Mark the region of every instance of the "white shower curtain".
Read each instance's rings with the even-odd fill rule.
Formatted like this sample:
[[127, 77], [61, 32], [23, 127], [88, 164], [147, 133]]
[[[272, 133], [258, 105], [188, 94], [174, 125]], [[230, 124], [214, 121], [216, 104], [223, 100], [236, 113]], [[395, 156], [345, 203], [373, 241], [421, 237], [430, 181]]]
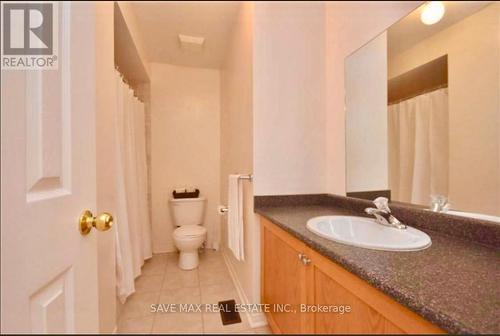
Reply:
[[431, 194], [448, 195], [448, 88], [443, 88], [388, 106], [389, 155], [389, 186], [394, 200], [417, 204], [429, 204]]
[[144, 260], [152, 257], [151, 234], [151, 227], [147, 203], [147, 189], [144, 111], [144, 105], [133, 95], [133, 91], [122, 81], [121, 77], [117, 72], [116, 76], [117, 94], [117, 106], [115, 139], [118, 150], [116, 154], [117, 168], [116, 175], [118, 188], [117, 195], [116, 232], [117, 290], [120, 301], [124, 302], [128, 296], [134, 292], [134, 279], [140, 275]]

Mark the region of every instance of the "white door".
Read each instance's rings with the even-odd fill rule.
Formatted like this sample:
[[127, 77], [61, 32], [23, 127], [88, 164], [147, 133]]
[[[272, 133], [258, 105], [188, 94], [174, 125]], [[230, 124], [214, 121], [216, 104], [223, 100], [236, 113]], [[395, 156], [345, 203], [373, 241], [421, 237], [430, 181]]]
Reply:
[[95, 46], [94, 7], [90, 4], [59, 2], [59, 69], [51, 71], [2, 71], [1, 152], [1, 332], [98, 332], [97, 268], [96, 229], [86, 236], [80, 234], [77, 224], [80, 215], [84, 209], [95, 210], [96, 203], [95, 154]]

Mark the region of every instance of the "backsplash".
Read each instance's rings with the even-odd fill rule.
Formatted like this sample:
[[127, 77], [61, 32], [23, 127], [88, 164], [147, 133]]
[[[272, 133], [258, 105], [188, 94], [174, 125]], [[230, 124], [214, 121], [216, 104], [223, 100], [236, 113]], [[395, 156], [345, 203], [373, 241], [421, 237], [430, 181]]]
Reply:
[[[488, 221], [433, 212], [411, 206], [399, 204], [391, 203], [389, 204], [394, 216], [407, 225], [415, 227], [439, 232], [461, 238], [470, 241], [496, 248], [500, 248], [500, 225], [493, 222]], [[342, 207], [360, 216], [367, 216], [364, 212], [365, 208], [373, 206], [372, 201], [330, 194], [309, 194], [305, 195], [254, 196], [255, 208], [275, 207], [280, 206], [307, 206], [314, 205]]]

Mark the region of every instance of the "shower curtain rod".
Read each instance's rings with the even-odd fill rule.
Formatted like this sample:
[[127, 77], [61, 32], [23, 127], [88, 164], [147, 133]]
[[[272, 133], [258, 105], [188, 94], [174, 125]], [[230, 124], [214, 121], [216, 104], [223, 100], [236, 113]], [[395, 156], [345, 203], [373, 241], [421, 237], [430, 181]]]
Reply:
[[411, 99], [424, 94], [438, 90], [444, 88], [448, 88], [448, 84], [442, 84], [437, 86], [423, 90], [417, 93], [407, 97], [402, 98], [398, 100], [391, 102], [388, 103], [388, 106], [400, 103], [407, 100]]

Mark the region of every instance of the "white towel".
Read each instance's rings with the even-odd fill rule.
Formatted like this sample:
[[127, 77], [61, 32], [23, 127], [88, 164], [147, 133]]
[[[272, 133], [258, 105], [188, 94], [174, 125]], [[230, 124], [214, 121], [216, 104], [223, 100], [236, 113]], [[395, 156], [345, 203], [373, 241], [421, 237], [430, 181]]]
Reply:
[[229, 175], [228, 192], [228, 244], [229, 249], [232, 251], [236, 259], [242, 261], [244, 260], [244, 235], [243, 212], [243, 192], [241, 183], [239, 179], [240, 175]]

